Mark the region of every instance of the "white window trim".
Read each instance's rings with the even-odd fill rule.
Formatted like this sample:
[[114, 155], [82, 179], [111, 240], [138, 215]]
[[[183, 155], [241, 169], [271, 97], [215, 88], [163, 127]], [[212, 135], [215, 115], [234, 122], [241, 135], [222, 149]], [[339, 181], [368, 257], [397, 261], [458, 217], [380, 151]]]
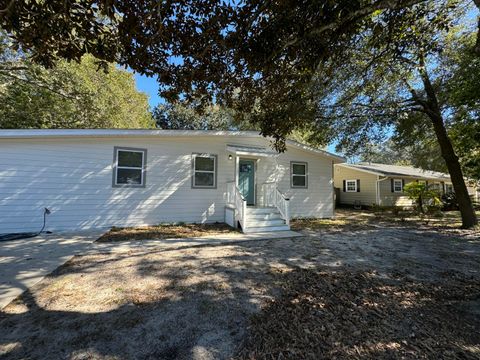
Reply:
[[[403, 191], [403, 180], [401, 179], [394, 179], [393, 182], [393, 187], [394, 193], [402, 193]], [[400, 190], [397, 190], [396, 186], [396, 182], [397, 183], [399, 182], [400, 184]]]
[[[307, 189], [308, 187], [308, 164], [307, 162], [295, 161], [291, 161], [290, 164], [290, 170], [291, 174], [290, 178], [291, 182], [291, 188], [296, 188]], [[304, 177], [305, 179], [305, 185], [301, 186], [295, 185], [293, 184], [293, 180], [294, 176], [299, 177]], [[305, 174], [295, 174], [293, 171], [293, 166], [296, 165], [301, 165], [305, 167]]]
[[[114, 147], [114, 155], [113, 172], [113, 176], [112, 187], [145, 187], [146, 181], [146, 163], [147, 149], [143, 149], [124, 147]], [[136, 152], [142, 154], [142, 166], [140, 167], [118, 166], [118, 162], [119, 156], [118, 156], [120, 151], [129, 152]], [[140, 184], [130, 184], [118, 183], [118, 169], [124, 169], [141, 170], [141, 180]]]
[[[356, 178], [355, 180], [349, 179], [351, 180], [346, 180], [345, 185], [345, 191], [348, 192], [357, 192], [357, 182]], [[354, 183], [354, 190], [349, 190], [348, 185], [350, 183], [354, 182], [352, 183]]]
[[[193, 153], [192, 156], [192, 174], [191, 187], [197, 189], [216, 189], [217, 187], [217, 155], [213, 154], [197, 153]], [[214, 169], [213, 171], [209, 170], [196, 170], [195, 168], [196, 158], [199, 157], [212, 158], [214, 161]], [[213, 175], [213, 186], [197, 185], [195, 183], [195, 174], [197, 173], [212, 173]]]

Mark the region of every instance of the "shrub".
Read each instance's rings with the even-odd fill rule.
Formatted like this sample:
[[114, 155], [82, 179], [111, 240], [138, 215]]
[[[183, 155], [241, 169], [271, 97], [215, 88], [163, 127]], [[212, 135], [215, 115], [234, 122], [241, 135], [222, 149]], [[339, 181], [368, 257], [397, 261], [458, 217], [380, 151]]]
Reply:
[[416, 209], [418, 211], [421, 213], [425, 213], [425, 210], [429, 211], [433, 211], [436, 209], [440, 209], [441, 202], [440, 198], [440, 194], [437, 190], [429, 188], [426, 184], [414, 182], [408, 184], [404, 186], [404, 191], [410, 199], [414, 200]]

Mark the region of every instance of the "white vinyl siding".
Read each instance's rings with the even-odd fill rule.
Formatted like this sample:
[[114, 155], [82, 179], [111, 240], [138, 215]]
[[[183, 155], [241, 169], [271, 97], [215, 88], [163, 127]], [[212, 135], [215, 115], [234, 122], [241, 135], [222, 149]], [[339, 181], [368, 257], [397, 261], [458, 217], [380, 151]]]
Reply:
[[[225, 218], [226, 192], [226, 183], [235, 179], [235, 158], [229, 160], [226, 145], [233, 142], [248, 145], [269, 147], [269, 139], [237, 136], [233, 139], [227, 136], [163, 137], [147, 137], [119, 136], [108, 138], [93, 138], [87, 137], [63, 139], [1, 139], [0, 145], [0, 233], [39, 230], [42, 224], [43, 207], [47, 207], [53, 211], [47, 218], [47, 229], [52, 231], [151, 225], [167, 222], [223, 222]], [[291, 217], [329, 217], [333, 216], [332, 171], [331, 159], [289, 146], [286, 151], [275, 158], [259, 158], [257, 164], [257, 201], [262, 198], [261, 184], [270, 181], [277, 182], [280, 190], [290, 196]], [[113, 158], [112, 153], [115, 146], [122, 148], [146, 149], [146, 179], [144, 187], [112, 187]], [[216, 189], [192, 189], [192, 153], [216, 154]], [[309, 190], [290, 188], [290, 161], [303, 160], [309, 164]]]

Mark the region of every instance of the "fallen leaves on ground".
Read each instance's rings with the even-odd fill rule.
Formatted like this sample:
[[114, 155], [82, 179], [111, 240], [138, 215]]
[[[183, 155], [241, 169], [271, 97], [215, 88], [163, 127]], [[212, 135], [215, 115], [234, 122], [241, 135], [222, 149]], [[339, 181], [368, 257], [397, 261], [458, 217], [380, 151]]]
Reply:
[[226, 233], [235, 232], [236, 230], [223, 223], [216, 223], [212, 224], [164, 224], [155, 226], [141, 227], [112, 228], [112, 229], [101, 237], [96, 241], [103, 242], [137, 240], [156, 239], [179, 238], [196, 237], [213, 235]]
[[344, 272], [334, 273], [315, 270], [298, 269], [282, 275], [283, 295], [267, 304], [261, 313], [252, 318], [249, 333], [237, 356], [242, 359], [364, 359], [480, 359], [480, 319], [477, 312], [468, 310], [480, 306], [480, 281], [450, 275], [439, 284], [414, 281], [398, 275], [386, 278], [371, 272]]

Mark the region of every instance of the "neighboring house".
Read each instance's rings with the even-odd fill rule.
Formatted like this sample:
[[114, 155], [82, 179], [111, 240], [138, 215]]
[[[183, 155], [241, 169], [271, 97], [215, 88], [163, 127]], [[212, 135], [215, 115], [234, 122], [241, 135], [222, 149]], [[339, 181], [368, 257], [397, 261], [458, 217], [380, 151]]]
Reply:
[[289, 229], [289, 218], [294, 217], [328, 218], [333, 216], [333, 164], [345, 161], [341, 157], [291, 141], [287, 141], [287, 152], [279, 154], [271, 149], [269, 140], [254, 132], [158, 130], [1, 130], [0, 138], [0, 233], [34, 231], [41, 227], [44, 206], [52, 211], [47, 220], [47, 229], [52, 231], [103, 228], [114, 226], [139, 226], [170, 222], [227, 222], [234, 226], [240, 224], [246, 232]]
[[356, 164], [336, 164], [334, 173], [335, 185], [339, 198], [337, 202], [350, 205], [359, 204], [366, 206], [376, 205], [385, 206], [398, 206], [409, 207], [413, 205], [413, 201], [404, 193], [404, 186], [411, 182], [424, 182], [432, 188], [437, 189], [442, 193], [453, 192], [453, 187], [449, 175], [440, 172], [428, 171], [408, 166], [402, 166], [371, 163], [360, 163]]

